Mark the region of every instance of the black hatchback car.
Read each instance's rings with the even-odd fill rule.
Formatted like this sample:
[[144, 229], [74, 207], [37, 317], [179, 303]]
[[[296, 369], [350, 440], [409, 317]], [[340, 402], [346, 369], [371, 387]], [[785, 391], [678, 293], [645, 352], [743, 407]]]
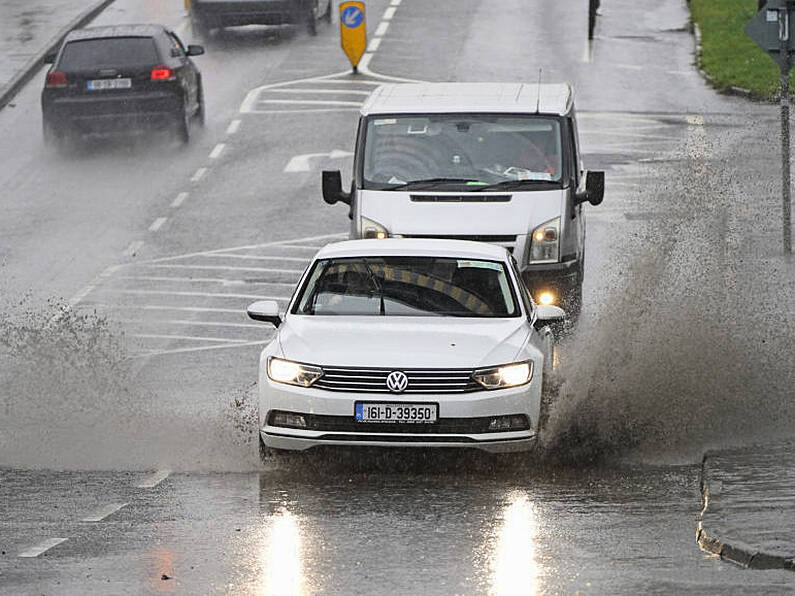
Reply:
[[75, 30], [68, 35], [57, 53], [47, 58], [53, 65], [47, 73], [41, 98], [45, 140], [57, 143], [73, 135], [125, 133], [134, 130], [156, 130], [167, 128], [174, 130], [185, 143], [189, 140], [191, 120], [195, 119], [204, 124], [204, 98], [201, 75], [190, 57], [205, 53], [201, 46], [191, 45], [186, 48], [175, 33], [162, 26], [148, 24], [93, 27]]

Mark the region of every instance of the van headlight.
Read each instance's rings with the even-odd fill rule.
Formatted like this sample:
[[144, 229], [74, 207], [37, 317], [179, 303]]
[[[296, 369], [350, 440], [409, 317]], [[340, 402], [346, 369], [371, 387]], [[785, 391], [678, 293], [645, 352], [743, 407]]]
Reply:
[[555, 262], [559, 261], [560, 247], [560, 216], [542, 224], [533, 230], [530, 241], [530, 248], [527, 260], [527, 264], [540, 263]]
[[322, 376], [323, 372], [321, 368], [274, 357], [270, 357], [268, 361], [268, 377], [272, 380], [276, 382], [306, 387], [310, 386]]
[[368, 238], [383, 239], [389, 237], [389, 233], [387, 229], [379, 223], [362, 216], [360, 221], [361, 237], [364, 238]]
[[525, 384], [531, 380], [533, 371], [533, 361], [526, 361], [485, 369], [476, 370], [471, 377], [486, 389], [498, 389], [517, 386]]

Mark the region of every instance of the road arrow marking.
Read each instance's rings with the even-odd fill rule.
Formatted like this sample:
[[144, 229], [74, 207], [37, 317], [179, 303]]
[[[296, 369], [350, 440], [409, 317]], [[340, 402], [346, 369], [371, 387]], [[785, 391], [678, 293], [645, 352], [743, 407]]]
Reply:
[[310, 163], [312, 159], [319, 158], [339, 159], [349, 157], [354, 154], [347, 151], [336, 149], [328, 153], [315, 153], [293, 156], [283, 170], [287, 173], [306, 172], [312, 171]]

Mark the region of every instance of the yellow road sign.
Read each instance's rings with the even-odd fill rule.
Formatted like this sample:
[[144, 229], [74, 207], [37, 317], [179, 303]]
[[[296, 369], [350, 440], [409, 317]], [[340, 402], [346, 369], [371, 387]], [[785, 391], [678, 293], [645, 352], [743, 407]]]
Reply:
[[346, 1], [339, 4], [340, 18], [340, 23], [341, 45], [355, 72], [360, 60], [365, 51], [367, 45], [365, 11], [365, 7], [364, 2], [358, 1]]

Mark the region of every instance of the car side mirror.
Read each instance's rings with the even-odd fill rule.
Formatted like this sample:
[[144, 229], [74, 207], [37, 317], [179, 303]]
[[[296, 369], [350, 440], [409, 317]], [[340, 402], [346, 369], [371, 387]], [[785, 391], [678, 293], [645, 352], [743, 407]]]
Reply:
[[277, 328], [281, 325], [282, 321], [279, 311], [279, 306], [277, 302], [272, 300], [264, 300], [252, 303], [247, 308], [247, 313], [250, 318], [254, 320], [271, 323]]
[[52, 53], [47, 53], [44, 57], [43, 62], [46, 64], [54, 64], [55, 61], [57, 56], [57, 52], [50, 52]]
[[187, 56], [196, 56], [203, 55], [205, 52], [204, 47], [200, 45], [188, 45], [186, 53]]
[[565, 311], [559, 307], [551, 305], [536, 305], [536, 325], [541, 327], [557, 323], [565, 322]]
[[324, 201], [329, 204], [332, 205], [338, 202], [342, 202], [351, 205], [351, 194], [343, 191], [341, 173], [338, 169], [334, 171], [322, 171], [322, 192]]

